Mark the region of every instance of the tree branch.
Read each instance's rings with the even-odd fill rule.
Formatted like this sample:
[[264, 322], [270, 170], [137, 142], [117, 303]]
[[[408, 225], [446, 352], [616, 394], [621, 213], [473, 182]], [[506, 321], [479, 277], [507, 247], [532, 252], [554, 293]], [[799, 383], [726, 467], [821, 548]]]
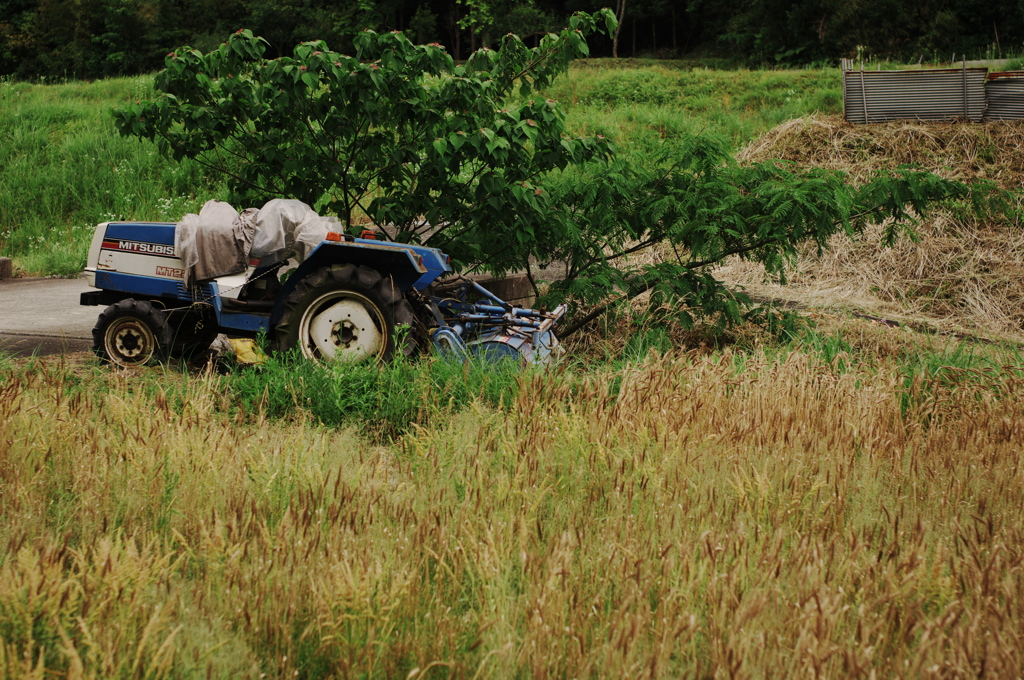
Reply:
[[573, 334], [592, 321], [596, 319], [605, 313], [616, 304], [634, 298], [651, 289], [660, 282], [660, 279], [654, 279], [647, 282], [639, 288], [623, 294], [619, 296], [615, 299], [597, 307], [590, 312], [563, 329], [557, 330], [557, 334], [560, 339], [566, 338]]

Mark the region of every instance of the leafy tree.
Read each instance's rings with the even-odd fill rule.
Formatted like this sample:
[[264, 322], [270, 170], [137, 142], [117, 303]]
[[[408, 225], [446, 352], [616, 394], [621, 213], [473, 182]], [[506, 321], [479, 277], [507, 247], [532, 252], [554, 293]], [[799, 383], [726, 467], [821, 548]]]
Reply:
[[420, 43], [433, 42], [437, 42], [438, 30], [438, 18], [436, 14], [431, 11], [428, 5], [424, 4], [417, 8], [409, 22], [408, 27], [405, 32], [411, 41], [416, 41]]
[[34, 60], [38, 47], [32, 24], [35, 16], [36, 3], [31, 0], [10, 0], [0, 5], [0, 73], [14, 73], [28, 61]]
[[536, 6], [533, 0], [457, 0], [458, 5], [464, 8], [465, 12], [458, 22], [459, 26], [470, 31], [474, 46], [476, 37], [480, 37], [482, 46], [486, 47], [492, 44], [492, 37], [513, 33], [523, 39], [546, 33], [552, 21], [551, 17]]
[[[750, 316], [750, 300], [725, 288], [713, 275], [713, 268], [726, 257], [737, 256], [763, 263], [770, 275], [782, 277], [804, 242], [824, 248], [835, 233], [856, 234], [887, 219], [886, 239], [891, 241], [934, 202], [975, 196], [970, 187], [908, 167], [854, 187], [843, 173], [772, 163], [738, 166], [716, 141], [698, 137], [683, 141], [662, 157], [641, 164], [610, 161], [613, 150], [606, 138], [568, 136], [558, 103], [533, 95], [587, 51], [585, 35], [616, 26], [609, 9], [596, 16], [577, 14], [566, 31], [545, 36], [534, 49], [512, 34], [505, 37], [499, 50], [480, 49], [458, 67], [440, 45], [413, 46], [401, 33], [361, 32], [356, 38], [356, 57], [330, 52], [322, 42], [300, 44], [291, 58], [265, 59], [266, 42], [242, 30], [209, 55], [185, 48], [170, 54], [156, 84], [160, 96], [116, 111], [121, 133], [156, 139], [161, 150], [179, 159], [186, 156], [230, 175], [238, 200], [260, 204], [271, 196], [297, 197], [352, 224], [360, 214], [391, 226], [397, 240], [426, 242], [450, 252], [457, 266], [483, 265], [496, 272], [530, 268], [537, 262], [563, 261], [567, 276], [554, 289], [591, 307], [564, 330], [571, 332], [619, 301], [653, 289], [656, 300], [674, 297], [685, 323], [710, 314], [719, 324], [734, 324]], [[654, 249], [662, 254], [636, 266], [634, 255]]]
[[608, 156], [612, 146], [601, 137], [571, 137], [565, 132], [564, 117], [556, 102], [532, 95], [587, 51], [586, 34], [615, 27], [610, 11], [595, 15], [576, 14], [563, 32], [546, 36], [532, 49], [514, 35], [505, 35], [499, 50], [480, 49], [458, 66], [439, 44], [415, 46], [399, 32], [380, 34], [369, 30], [356, 35], [356, 57], [330, 52], [323, 42], [302, 43], [291, 58], [265, 59], [266, 42], [242, 30], [210, 54], [184, 48], [171, 54], [156, 81], [159, 97], [118, 110], [115, 117], [122, 133], [156, 139], [161, 150], [177, 159], [189, 157], [229, 175], [238, 200], [260, 203], [273, 196], [297, 197], [320, 209], [336, 213], [349, 225], [360, 212], [381, 223], [396, 224], [400, 240], [430, 240], [464, 264], [484, 262], [497, 270], [523, 267], [560, 211], [554, 210], [542, 181], [548, 171]]
[[494, 25], [495, 34], [502, 35], [509, 33], [513, 33], [525, 41], [529, 38], [546, 34], [553, 25], [557, 25], [551, 15], [540, 8], [531, 0], [510, 0], [505, 3]]
[[551, 243], [550, 258], [565, 263], [567, 277], [554, 285], [561, 295], [570, 295], [590, 309], [560, 331], [561, 336], [570, 334], [615, 304], [652, 290], [655, 305], [673, 298], [680, 320], [689, 326], [699, 317], [710, 318], [720, 325], [731, 325], [765, 314], [745, 294], [726, 289], [713, 275], [714, 268], [733, 255], [763, 264], [768, 275], [782, 280], [803, 245], [809, 243], [823, 251], [834, 234], [858, 235], [872, 224], [885, 224], [883, 240], [890, 245], [901, 234], [913, 235], [913, 221], [938, 203], [970, 199], [978, 212], [998, 207], [999, 197], [988, 183], [970, 186], [910, 167], [879, 173], [861, 185], [852, 184], [844, 173], [817, 168], [801, 169], [777, 160], [745, 166], [737, 165], [715, 139], [694, 136], [647, 165], [615, 163], [605, 168], [587, 168], [584, 174], [566, 173], [552, 189], [555, 200], [569, 211], [569, 224], [558, 243]]
[[489, 36], [495, 20], [492, 4], [489, 0], [457, 0], [457, 4], [462, 5], [466, 11], [458, 23], [461, 28], [470, 30], [472, 50], [476, 48], [476, 38], [479, 34], [483, 39], [483, 46], [486, 47], [489, 40]]
[[456, 59], [463, 58], [462, 43], [493, 47], [504, 33], [513, 32], [529, 44], [577, 10], [590, 12], [608, 4], [619, 20], [613, 34], [590, 42], [596, 56], [618, 56], [622, 29], [626, 29], [624, 53], [656, 53], [670, 45], [679, 54], [715, 55], [755, 63], [804, 63], [854, 55], [860, 45], [872, 56], [912, 59], [966, 55], [1018, 57], [1024, 24], [1024, 7], [1019, 0], [997, 3], [974, 0], [940, 0], [853, 2], [840, 0], [525, 0], [226, 0], [6, 0], [0, 3], [0, 75], [93, 77], [154, 70], [172, 47], [187, 43], [207, 51], [227, 33], [244, 26], [271, 43], [270, 57], [291, 55], [295, 45], [306, 40], [324, 40], [333, 50], [352, 53], [354, 35], [367, 28], [382, 32], [394, 29], [407, 30], [421, 43], [443, 36]]

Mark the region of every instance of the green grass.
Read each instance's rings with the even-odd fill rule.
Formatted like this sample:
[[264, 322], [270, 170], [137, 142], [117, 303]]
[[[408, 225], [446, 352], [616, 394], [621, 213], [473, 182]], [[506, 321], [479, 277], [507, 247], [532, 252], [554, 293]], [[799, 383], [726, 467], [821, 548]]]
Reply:
[[154, 144], [119, 137], [114, 130], [111, 111], [115, 105], [146, 96], [151, 90], [151, 77], [47, 85], [0, 81], [0, 255], [14, 257], [17, 269], [24, 274], [74, 276], [82, 270], [95, 224], [116, 219], [176, 220], [210, 198], [222, 198], [224, 189], [221, 179], [208, 177], [196, 163], [172, 163], [158, 156]]
[[682, 69], [654, 64], [627, 69], [584, 66], [575, 68], [544, 92], [567, 109], [569, 126], [580, 134], [602, 134], [615, 140], [623, 156], [641, 158], [671, 140], [684, 135], [708, 134], [724, 138], [733, 149], [738, 149], [759, 135], [784, 121], [817, 112], [828, 114], [840, 113], [842, 106], [841, 80], [838, 69], [774, 70], [755, 71], [745, 70]]
[[866, 371], [874, 372], [891, 361], [896, 361], [902, 374], [908, 377], [957, 383], [968, 382], [984, 384], [987, 379], [1008, 371], [1015, 371], [1024, 364], [1020, 346], [1013, 344], [986, 344], [947, 337], [922, 335], [907, 328], [879, 328], [866, 324], [851, 324], [825, 331], [806, 326], [788, 339], [765, 349], [769, 356], [780, 359], [793, 353], [800, 353], [814, 356], [837, 372]]
[[[650, 361], [674, 355], [679, 349], [678, 330], [670, 324], [645, 322], [621, 333], [624, 341], [615, 349], [566, 358], [558, 367], [544, 370], [524, 369], [512, 363], [458, 363], [431, 356], [414, 361], [397, 360], [385, 365], [339, 363], [324, 368], [291, 356], [272, 356], [261, 366], [236, 366], [219, 382], [235, 414], [263, 413], [274, 419], [301, 420], [310, 418], [320, 425], [335, 428], [355, 428], [364, 436], [379, 442], [393, 442], [421, 427], [441, 427], [472, 403], [507, 415], [520, 398], [520, 388], [538, 379], [577, 392], [594, 374], [614, 374], [610, 382], [621, 388], [621, 376]], [[988, 389], [1024, 378], [1024, 357], [1017, 346], [987, 345], [865, 325], [854, 325], [824, 330], [807, 325], [782, 338], [749, 328], [767, 341], [752, 347], [718, 336], [719, 346], [711, 353], [729, 356], [736, 377], [749, 376], [755, 366], [773, 365], [804, 356], [838, 376], [859, 375], [872, 379], [895, 366], [903, 388], [893, 388], [902, 400], [924, 400], [953, 389]], [[181, 410], [189, 400], [188, 381], [143, 382], [150, 397], [161, 391]]]
[[510, 362], [486, 364], [475, 361], [465, 364], [434, 357], [418, 360], [396, 360], [385, 366], [340, 363], [324, 368], [291, 356], [273, 356], [262, 366], [240, 367], [225, 379], [226, 390], [245, 412], [260, 411], [277, 418], [295, 417], [300, 414], [309, 414], [322, 424], [334, 427], [355, 426], [367, 434], [386, 439], [404, 434], [413, 424], [426, 425], [474, 400], [496, 409], [507, 409], [515, 397], [517, 384], [523, 378], [524, 370]]

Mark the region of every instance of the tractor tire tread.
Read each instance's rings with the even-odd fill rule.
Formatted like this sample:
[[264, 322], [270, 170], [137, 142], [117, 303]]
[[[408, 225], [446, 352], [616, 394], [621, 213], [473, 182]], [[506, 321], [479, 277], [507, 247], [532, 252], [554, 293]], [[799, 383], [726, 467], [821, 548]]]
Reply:
[[[356, 271], [356, 279], [360, 287], [369, 290], [375, 289], [384, 278], [377, 270], [361, 264]], [[392, 279], [389, 275], [387, 278]]]
[[346, 284], [350, 284], [355, 276], [356, 272], [356, 266], [351, 264], [334, 264], [329, 269], [329, 274], [330, 278], [339, 283]]

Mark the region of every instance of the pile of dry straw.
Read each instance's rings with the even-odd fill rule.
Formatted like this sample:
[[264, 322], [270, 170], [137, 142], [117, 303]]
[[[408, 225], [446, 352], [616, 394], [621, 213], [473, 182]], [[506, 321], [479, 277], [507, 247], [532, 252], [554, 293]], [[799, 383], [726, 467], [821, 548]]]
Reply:
[[[719, 275], [754, 292], [813, 304], [859, 309], [899, 319], [925, 321], [941, 329], [999, 335], [1018, 340], [1024, 339], [1024, 232], [1019, 216], [982, 220], [951, 210], [933, 211], [917, 228], [919, 243], [904, 238], [890, 250], [879, 245], [879, 227], [854, 240], [838, 236], [822, 256], [810, 251], [802, 257], [786, 288], [765, 283], [759, 267], [737, 261], [720, 268]], [[787, 122], [758, 139], [739, 154], [741, 163], [783, 158], [804, 167], [815, 166], [844, 171], [856, 180], [878, 170], [913, 162], [944, 177], [965, 181], [989, 179], [1005, 189], [1019, 191], [1024, 185], [1024, 122], [980, 124], [899, 122], [869, 126], [848, 124], [837, 117], [816, 116]]]

